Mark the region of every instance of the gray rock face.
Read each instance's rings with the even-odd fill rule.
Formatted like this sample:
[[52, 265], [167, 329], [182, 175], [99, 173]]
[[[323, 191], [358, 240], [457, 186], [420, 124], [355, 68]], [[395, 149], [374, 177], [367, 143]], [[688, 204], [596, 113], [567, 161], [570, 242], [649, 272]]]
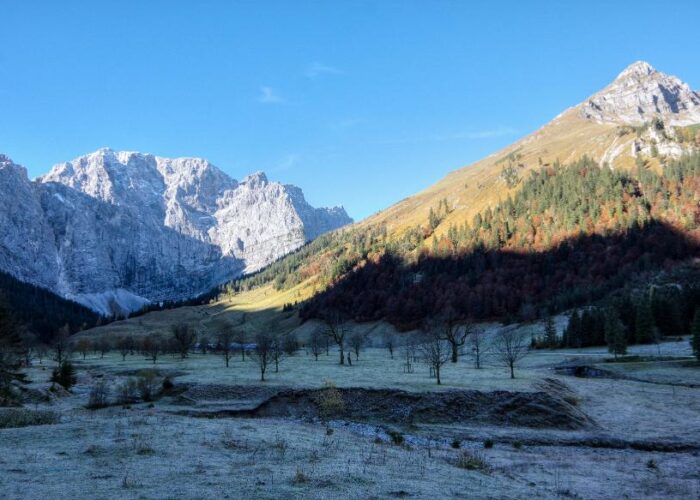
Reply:
[[263, 173], [255, 174], [238, 183], [206, 160], [194, 158], [169, 159], [137, 153], [102, 150], [56, 166], [47, 174], [32, 183], [23, 168], [0, 155], [0, 219], [3, 229], [0, 239], [0, 268], [23, 280], [50, 288], [106, 314], [135, 310], [150, 301], [177, 300], [195, 296], [228, 279], [260, 268], [323, 233], [352, 222], [342, 208], [315, 209], [306, 202], [300, 189], [268, 181]]
[[700, 94], [690, 89], [688, 85], [674, 76], [670, 76], [658, 71], [646, 62], [638, 61], [628, 67], [608, 86], [580, 106], [580, 112], [582, 116], [600, 123], [610, 123], [630, 125], [640, 125], [657, 117], [661, 118], [667, 126], [684, 126], [700, 123]]

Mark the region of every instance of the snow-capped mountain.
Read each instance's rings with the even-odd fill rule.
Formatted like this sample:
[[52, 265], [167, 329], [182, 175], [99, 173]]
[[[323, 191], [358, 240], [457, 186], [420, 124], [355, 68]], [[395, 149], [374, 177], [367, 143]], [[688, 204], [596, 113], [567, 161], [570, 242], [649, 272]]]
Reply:
[[232, 277], [258, 269], [323, 233], [352, 222], [342, 207], [316, 209], [307, 204], [299, 187], [270, 182], [261, 171], [237, 182], [206, 160], [195, 158], [168, 159], [146, 154], [103, 149], [56, 166], [47, 174], [31, 182], [24, 168], [0, 155], [0, 268], [22, 280], [46, 287], [106, 314], [137, 309], [147, 302], [190, 298]]

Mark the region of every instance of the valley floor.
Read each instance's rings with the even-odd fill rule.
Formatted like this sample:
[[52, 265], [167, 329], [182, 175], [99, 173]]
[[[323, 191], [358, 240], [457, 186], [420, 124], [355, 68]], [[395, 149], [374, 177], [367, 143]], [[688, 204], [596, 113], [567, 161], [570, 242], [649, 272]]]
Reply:
[[[443, 386], [437, 387], [421, 363], [413, 373], [405, 373], [399, 351], [392, 360], [385, 349], [367, 348], [352, 366], [338, 366], [334, 351], [316, 361], [303, 352], [287, 359], [261, 383], [254, 362], [235, 357], [227, 370], [220, 356], [193, 354], [184, 361], [167, 356], [155, 365], [161, 377], [170, 376], [176, 387], [157, 401], [92, 410], [85, 409], [90, 388], [100, 379], [112, 387], [154, 365], [136, 355], [123, 360], [116, 354], [75, 360], [80, 377], [72, 393], [25, 405], [25, 412], [52, 411], [56, 423], [0, 429], [0, 496], [7, 499], [60, 497], [69, 498], [509, 498], [700, 498], [700, 368], [690, 360], [687, 339], [661, 345], [663, 355], [686, 358], [673, 360], [606, 363], [603, 349], [536, 351], [527, 358], [512, 381], [503, 367], [491, 363], [477, 371], [468, 356], [444, 369]], [[263, 415], [276, 394], [292, 394], [292, 401], [301, 391], [320, 387], [331, 380], [345, 396], [348, 409], [362, 410], [362, 402], [350, 402], [351, 388], [381, 389], [394, 396], [406, 390], [413, 401], [438, 391], [475, 396], [474, 390], [507, 397], [543, 393], [568, 403], [562, 407], [585, 416], [585, 425], [557, 426], [558, 419], [502, 422], [486, 418], [453, 422], [424, 419], [402, 422], [390, 417], [396, 408], [367, 419], [338, 418], [324, 423], [315, 418]], [[50, 366], [35, 366], [30, 373], [32, 394], [46, 394]], [[577, 378], [555, 368], [583, 365], [600, 369], [596, 378]], [[631, 348], [643, 355], [658, 355], [656, 346]], [[533, 414], [552, 414], [553, 408], [531, 408]]]

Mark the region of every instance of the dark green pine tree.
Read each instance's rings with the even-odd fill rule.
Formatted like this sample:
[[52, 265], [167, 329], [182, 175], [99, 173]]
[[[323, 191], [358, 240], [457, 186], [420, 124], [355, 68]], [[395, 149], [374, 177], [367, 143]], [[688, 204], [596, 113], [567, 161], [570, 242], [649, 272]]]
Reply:
[[693, 352], [700, 362], [700, 307], [698, 307], [695, 312], [691, 326], [690, 332], [692, 336], [691, 339], [691, 344]]
[[556, 328], [552, 316], [547, 316], [544, 321], [544, 340], [547, 347], [552, 348], [556, 348], [558, 343], [557, 336]]
[[77, 382], [77, 377], [75, 369], [70, 361], [65, 360], [58, 366], [54, 368], [50, 381], [58, 384], [68, 390]]
[[625, 355], [627, 346], [624, 328], [615, 310], [612, 309], [606, 314], [604, 326], [606, 343], [607, 343], [609, 352], [614, 354], [615, 359], [617, 359], [618, 355]]
[[574, 311], [571, 315], [566, 331], [565, 338], [565, 343], [567, 347], [573, 347], [577, 348], [581, 347], [582, 343], [582, 335], [581, 328], [582, 330], [581, 319], [578, 310], [574, 310]]
[[15, 395], [11, 385], [15, 381], [25, 382], [25, 378], [21, 371], [23, 346], [21, 338], [19, 334], [19, 325], [15, 320], [11, 312], [4, 304], [0, 302], [0, 406], [11, 404], [15, 403]]
[[651, 302], [646, 296], [639, 301], [636, 307], [636, 317], [635, 321], [636, 331], [636, 342], [640, 344], [646, 344], [652, 342], [655, 337], [655, 322]]

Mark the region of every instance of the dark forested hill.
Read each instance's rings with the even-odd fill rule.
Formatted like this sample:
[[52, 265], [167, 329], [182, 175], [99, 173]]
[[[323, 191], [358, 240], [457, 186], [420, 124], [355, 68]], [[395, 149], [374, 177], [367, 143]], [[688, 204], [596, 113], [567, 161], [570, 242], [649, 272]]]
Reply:
[[11, 312], [17, 322], [25, 326], [43, 342], [49, 342], [57, 330], [68, 323], [71, 332], [94, 326], [103, 320], [99, 315], [87, 308], [77, 303], [64, 299], [46, 289], [22, 282], [7, 274], [0, 271], [0, 298]]

